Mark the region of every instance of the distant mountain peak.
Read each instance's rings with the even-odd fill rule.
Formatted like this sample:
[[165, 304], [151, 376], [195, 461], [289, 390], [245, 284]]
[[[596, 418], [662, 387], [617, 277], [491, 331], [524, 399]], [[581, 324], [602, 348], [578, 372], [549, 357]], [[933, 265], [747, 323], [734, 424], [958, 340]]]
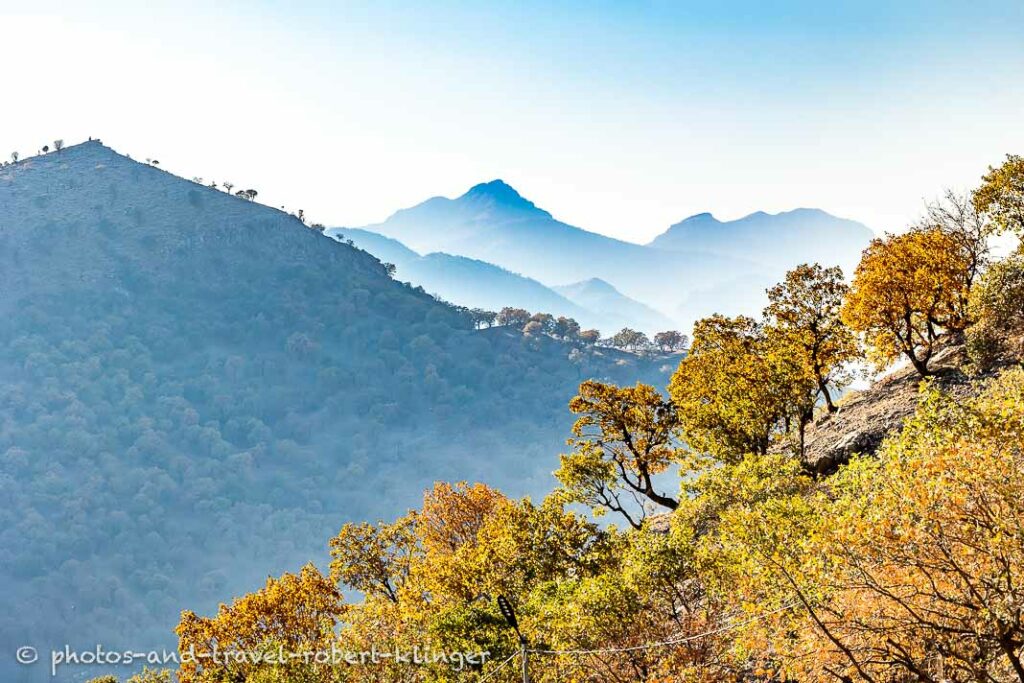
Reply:
[[688, 217], [679, 223], [681, 224], [685, 223], [708, 222], [720, 222], [709, 212], [702, 212]]
[[620, 294], [614, 286], [605, 280], [595, 277], [567, 285], [567, 287], [572, 287], [580, 289], [585, 289], [594, 293]]
[[522, 196], [518, 191], [501, 179], [497, 179], [475, 185], [457, 200], [461, 202], [481, 202], [507, 209], [540, 213], [550, 217], [549, 213], [539, 208], [532, 202]]

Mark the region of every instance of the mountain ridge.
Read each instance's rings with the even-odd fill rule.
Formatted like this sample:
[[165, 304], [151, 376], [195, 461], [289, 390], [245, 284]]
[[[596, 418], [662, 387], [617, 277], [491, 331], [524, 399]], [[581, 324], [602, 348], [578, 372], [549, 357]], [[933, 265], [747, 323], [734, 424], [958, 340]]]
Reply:
[[[577, 348], [542, 335], [529, 338], [509, 328], [478, 331], [461, 311], [392, 278], [378, 258], [315, 231], [287, 213], [192, 182], [92, 141], [0, 167], [0, 449], [0, 572], [7, 608], [0, 617], [0, 642], [68, 643], [72, 648], [106, 641], [173, 647], [172, 629], [183, 607], [212, 611], [224, 594], [238, 595], [323, 550], [319, 541], [345, 520], [374, 519], [405, 510], [435, 478], [494, 481], [523, 495], [551, 488], [548, 454], [562, 444], [572, 421], [563, 409], [583, 378], [664, 383], [657, 361], [599, 349]], [[1, 662], [0, 679], [16, 675]]]
[[818, 261], [826, 265], [840, 265], [848, 273], [874, 233], [858, 222], [835, 217], [820, 209], [800, 209], [774, 214], [756, 212], [735, 221], [720, 221], [710, 213], [696, 214], [674, 225], [647, 244], [628, 242], [563, 223], [500, 180], [477, 185], [453, 199], [437, 197], [396, 212], [384, 222], [360, 228], [394, 238], [420, 253], [436, 251], [478, 259], [524, 275], [552, 288], [598, 277], [612, 281], [618, 291], [684, 327], [696, 319], [712, 313], [754, 314], [764, 298], [754, 294], [779, 281], [787, 270], [801, 263]]

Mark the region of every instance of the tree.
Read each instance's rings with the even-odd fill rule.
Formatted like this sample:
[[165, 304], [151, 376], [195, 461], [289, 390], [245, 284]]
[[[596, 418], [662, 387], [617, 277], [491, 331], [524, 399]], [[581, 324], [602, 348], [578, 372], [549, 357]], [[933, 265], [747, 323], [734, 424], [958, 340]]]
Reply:
[[539, 323], [541, 332], [545, 334], [553, 334], [555, 327], [555, 319], [553, 315], [546, 313], [535, 313], [530, 317], [530, 321]]
[[609, 345], [615, 348], [632, 351], [638, 351], [648, 347], [650, 345], [650, 341], [644, 333], [628, 328], [624, 328], [608, 340]]
[[[230, 605], [222, 604], [215, 617], [203, 618], [190, 611], [183, 612], [176, 630], [179, 640], [179, 651], [195, 652], [195, 659], [183, 659], [178, 674], [180, 683], [197, 683], [201, 681], [243, 680], [261, 668], [261, 663], [248, 658], [223, 660], [210, 656], [215, 648], [220, 652], [255, 653], [283, 648], [288, 655], [329, 651], [338, 619], [346, 612], [341, 596], [333, 584], [310, 563], [297, 575], [287, 573], [278, 578], [269, 577], [264, 588], [236, 600]], [[279, 665], [287, 669], [303, 667], [303, 657]]]
[[158, 670], [149, 668], [144, 666], [141, 672], [130, 677], [125, 683], [173, 683], [172, 671], [168, 669]]
[[[957, 193], [947, 189], [942, 199], [931, 203], [927, 206], [926, 215], [917, 227], [921, 229], [935, 228], [940, 230], [954, 241], [960, 250], [967, 269], [965, 274], [966, 290], [970, 289], [978, 277], [989, 264], [989, 238], [997, 231], [998, 225], [989, 219], [986, 214], [978, 212], [970, 195]], [[967, 306], [967, 301], [964, 299], [957, 304], [964, 311]]]
[[680, 363], [670, 382], [669, 390], [678, 418], [682, 438], [691, 449], [724, 462], [734, 462], [748, 453], [765, 454], [781, 435], [785, 435], [795, 420], [804, 419], [807, 411], [808, 378], [787, 354], [775, 352], [763, 326], [751, 318], [743, 316], [732, 318], [717, 315], [698, 321], [694, 326], [692, 343], [688, 354]]
[[957, 332], [963, 330], [967, 322], [967, 311], [963, 308], [969, 293], [970, 262], [960, 244], [941, 229], [933, 227], [873, 240], [864, 252], [842, 310], [842, 320], [854, 330], [863, 333], [869, 346], [869, 353], [879, 368], [883, 368], [903, 354], [923, 377], [929, 375], [928, 363], [934, 352], [937, 340], [944, 331]]
[[580, 341], [587, 345], [591, 346], [598, 343], [601, 338], [600, 331], [595, 329], [588, 329], [580, 332], [579, 337]]
[[394, 278], [397, 271], [397, 266], [392, 263], [383, 263], [384, 270], [389, 277]]
[[17, 163], [18, 160], [20, 155], [17, 151], [13, 151], [10, 156], [11, 158], [13, 163]]
[[543, 335], [545, 332], [544, 326], [541, 322], [534, 320], [530, 320], [522, 329], [523, 333], [529, 336], [536, 336]]
[[1000, 358], [1024, 358], [1024, 255], [1019, 248], [1015, 253], [991, 266], [972, 290], [970, 297], [970, 316], [974, 323], [967, 331], [967, 345], [970, 359], [982, 369], [988, 369]]
[[249, 201], [254, 201], [258, 193], [255, 189], [247, 189], [243, 191], [245, 196]]
[[972, 198], [974, 208], [980, 213], [988, 214], [1000, 229], [1015, 232], [1024, 239], [1024, 157], [1016, 155], [1007, 155], [1006, 161], [998, 168], [989, 167], [989, 172], [982, 177], [983, 184], [974, 191]]
[[49, 147], [48, 145], [44, 145], [42, 148], [43, 155], [49, 152]]
[[415, 531], [416, 515], [410, 514], [391, 524], [380, 523], [375, 526], [367, 523], [345, 524], [337, 535], [330, 540], [331, 565], [330, 574], [332, 580], [368, 595], [377, 595], [396, 603], [409, 578], [413, 557], [419, 551]]
[[640, 528], [646, 515], [645, 502], [649, 501], [668, 509], [674, 509], [679, 505], [676, 499], [657, 490], [654, 478], [674, 462], [679, 453], [672, 436], [678, 423], [676, 411], [652, 386], [640, 384], [625, 388], [588, 379], [580, 385], [579, 394], [570, 401], [569, 410], [578, 416], [569, 443], [573, 452], [561, 456], [561, 465], [556, 474], [567, 500], [588, 505], [600, 514], [605, 510], [620, 513], [632, 527]]
[[660, 332], [654, 335], [653, 343], [665, 353], [684, 350], [688, 343], [688, 337], [680, 332], [672, 330], [668, 331]]
[[771, 326], [776, 332], [778, 343], [783, 346], [782, 352], [792, 354], [813, 379], [830, 413], [837, 410], [832, 398], [830, 387], [846, 383], [849, 379], [843, 372], [845, 365], [860, 356], [856, 336], [842, 321], [840, 314], [843, 300], [848, 291], [840, 268], [803, 264], [788, 272], [784, 281], [768, 290], [769, 304], [765, 312]]
[[575, 319], [567, 317], [561, 316], [554, 321], [551, 334], [556, 337], [563, 340], [570, 341], [577, 339], [580, 334], [580, 325]]
[[64, 139], [56, 139], [53, 144], [55, 151], [60, 152], [64, 147]]
[[225, 189], [226, 192], [230, 194], [234, 186], [233, 182], [225, 181], [222, 184]]
[[479, 329], [483, 327], [491, 327], [499, 315], [495, 312], [479, 308], [474, 308], [469, 311], [470, 318], [475, 328]]
[[499, 326], [510, 326], [518, 328], [522, 328], [526, 323], [530, 321], [530, 313], [524, 309], [510, 307], [506, 307], [501, 309], [497, 316], [496, 321]]
[[709, 547], [724, 553], [736, 567], [728, 583], [737, 603], [755, 606], [754, 629], [766, 639], [761, 649], [776, 653], [785, 680], [874, 682], [898, 680], [929, 682], [1024, 681], [1024, 611], [1024, 590], [1016, 579], [1024, 565], [1024, 543], [1019, 530], [1024, 513], [1024, 463], [1019, 446], [1024, 434], [1024, 374], [1017, 368], [1000, 377], [975, 399], [945, 395], [928, 386], [917, 412], [897, 438], [890, 439], [875, 456], [856, 459], [816, 494], [774, 498], [730, 510]]

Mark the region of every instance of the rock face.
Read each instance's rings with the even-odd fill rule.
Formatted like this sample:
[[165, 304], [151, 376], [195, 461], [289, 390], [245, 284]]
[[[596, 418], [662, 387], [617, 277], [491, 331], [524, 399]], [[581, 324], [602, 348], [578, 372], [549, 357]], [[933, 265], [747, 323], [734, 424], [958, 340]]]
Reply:
[[[913, 368], [906, 367], [894, 372], [875, 383], [868, 389], [846, 397], [837, 413], [823, 415], [810, 425], [805, 436], [804, 461], [808, 468], [818, 474], [831, 474], [855, 453], [868, 454], [875, 452], [886, 436], [899, 430], [906, 419], [915, 412], [920, 392], [921, 378]], [[930, 365], [936, 372], [935, 379], [943, 389], [965, 395], [974, 392], [972, 383], [961, 369], [965, 360], [963, 346], [949, 346], [934, 356]]]

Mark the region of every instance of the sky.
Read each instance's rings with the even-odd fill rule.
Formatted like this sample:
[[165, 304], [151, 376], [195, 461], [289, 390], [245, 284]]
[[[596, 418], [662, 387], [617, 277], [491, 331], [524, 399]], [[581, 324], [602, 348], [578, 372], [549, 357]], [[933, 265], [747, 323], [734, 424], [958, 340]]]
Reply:
[[877, 232], [901, 230], [944, 188], [966, 189], [1008, 153], [1024, 153], [1024, 2], [819, 2], [599, 2], [260, 2], [0, 2], [0, 156], [17, 149], [24, 158], [58, 137], [71, 144], [91, 136], [136, 159], [155, 158], [172, 173], [256, 188], [263, 203], [295, 210], [329, 226], [357, 226], [380, 221], [396, 210], [435, 196], [456, 196], [477, 183], [500, 177], [561, 221], [641, 244], [689, 215], [709, 211], [721, 219], [814, 206], [865, 223]]

